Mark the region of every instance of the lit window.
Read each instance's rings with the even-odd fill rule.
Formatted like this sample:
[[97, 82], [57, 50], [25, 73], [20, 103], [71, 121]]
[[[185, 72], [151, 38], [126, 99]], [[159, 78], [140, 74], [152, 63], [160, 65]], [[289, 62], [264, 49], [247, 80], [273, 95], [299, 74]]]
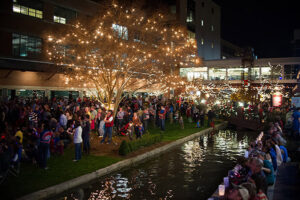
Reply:
[[193, 14], [194, 13], [190, 12], [189, 13], [187, 16], [186, 22], [193, 22]]
[[22, 14], [38, 18], [42, 19], [43, 17], [43, 12], [39, 10], [31, 8], [24, 6], [14, 3], [13, 6], [13, 12]]
[[13, 12], [20, 13], [21, 11], [21, 6], [16, 4], [14, 4], [13, 7]]
[[209, 80], [225, 80], [226, 78], [226, 69], [224, 68], [209, 68]]
[[261, 75], [263, 79], [267, 79], [271, 77], [271, 67], [261, 67]]
[[204, 40], [205, 39], [201, 38], [201, 45], [204, 45]]
[[251, 73], [250, 71], [251, 79], [252, 80], [259, 80], [260, 76], [260, 68], [258, 67], [253, 67], [255, 68], [250, 68]]
[[214, 48], [214, 43], [212, 41], [211, 48]]
[[195, 33], [190, 31], [188, 31], [188, 37], [191, 39], [195, 39]]
[[55, 6], [54, 8], [53, 17], [53, 21], [57, 23], [65, 24], [69, 23], [77, 17], [77, 12], [76, 12], [72, 10], [61, 7], [59, 7]]
[[116, 24], [112, 24], [112, 28], [114, 31], [118, 36], [119, 37], [123, 39], [129, 40], [128, 39], [128, 31], [127, 27]]
[[204, 26], [204, 20], [201, 20], [201, 26]]
[[64, 24], [66, 24], [66, 18], [61, 17], [57, 16], [54, 16], [54, 22]]
[[36, 17], [39, 18], [43, 18], [43, 12], [38, 10], [36, 10]]
[[228, 68], [228, 80], [242, 80], [243, 77], [248, 77], [248, 68]]
[[14, 56], [29, 57], [36, 57], [40, 55], [42, 50], [42, 41], [40, 38], [17, 34], [13, 33], [12, 38], [13, 54]]
[[35, 9], [29, 8], [29, 10], [28, 15], [31, 16], [35, 17], [36, 11], [35, 13]]
[[212, 25], [211, 27], [211, 31], [214, 31], [214, 26]]
[[191, 23], [193, 23], [195, 20], [195, 10], [196, 4], [194, 0], [187, 0], [187, 17], [186, 22]]

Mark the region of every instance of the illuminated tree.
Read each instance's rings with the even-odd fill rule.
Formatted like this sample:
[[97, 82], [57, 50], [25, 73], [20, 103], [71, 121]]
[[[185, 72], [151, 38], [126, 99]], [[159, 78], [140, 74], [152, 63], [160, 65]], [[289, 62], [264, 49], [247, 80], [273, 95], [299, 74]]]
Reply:
[[103, 14], [88, 22], [79, 21], [64, 31], [68, 32], [48, 36], [49, 47], [47, 51], [50, 60], [56, 63], [62, 69], [66, 76], [66, 84], [76, 83], [77, 87], [85, 87], [95, 92], [95, 97], [110, 109], [113, 103], [116, 110], [122, 98], [122, 94], [126, 91], [131, 92], [151, 87], [161, 91], [166, 88], [170, 89], [170, 85], [174, 88], [182, 83], [176, 83], [175, 72], [179, 66], [189, 66], [199, 64], [200, 60], [196, 56], [196, 45], [195, 41], [189, 38], [186, 30], [177, 23], [160, 13], [147, 13], [136, 7], [125, 7], [113, 3], [102, 8], [101, 12]]
[[258, 100], [254, 97], [257, 95], [257, 90], [252, 88], [241, 88], [235, 92], [231, 94], [231, 100], [236, 101], [249, 102], [254, 103]]

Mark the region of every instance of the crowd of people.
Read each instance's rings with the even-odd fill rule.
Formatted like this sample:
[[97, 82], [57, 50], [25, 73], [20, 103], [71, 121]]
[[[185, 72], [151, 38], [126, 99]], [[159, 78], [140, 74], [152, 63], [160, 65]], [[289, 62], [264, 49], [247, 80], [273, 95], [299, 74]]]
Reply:
[[[47, 160], [56, 154], [62, 155], [68, 146], [73, 145], [75, 150], [74, 163], [82, 158], [82, 148], [84, 154], [90, 154], [90, 138], [92, 132], [100, 143], [112, 144], [112, 134], [128, 136], [130, 140], [137, 139], [148, 133], [149, 127], [159, 127], [162, 132], [166, 130], [165, 123], [167, 119], [170, 124], [177, 123], [184, 129], [184, 115], [189, 123], [195, 123], [195, 127], [214, 126], [214, 119], [221, 110], [207, 110], [188, 101], [176, 101], [161, 99], [154, 97], [123, 98], [115, 114], [97, 101], [88, 98], [66, 99], [62, 98], [49, 100], [45, 99], [16, 99], [0, 103], [0, 169], [2, 175], [10, 166], [18, 166], [22, 160], [36, 164], [41, 168], [48, 169]], [[267, 199], [268, 186], [273, 185], [275, 180], [277, 170], [280, 165], [289, 161], [287, 153], [285, 135], [296, 128], [299, 135], [299, 126], [300, 110], [295, 109], [294, 114], [288, 115], [299, 120], [293, 123], [293, 128], [287, 129], [280, 117], [276, 117], [270, 122], [268, 131], [260, 135], [257, 140], [251, 143], [243, 159], [239, 159], [239, 163], [229, 175], [233, 188], [227, 190], [225, 198], [229, 200], [234, 199]], [[207, 124], [204, 123], [205, 116], [207, 116]], [[290, 119], [284, 122], [290, 123]]]
[[286, 142], [285, 138], [287, 134], [285, 130], [283, 121], [277, 117], [275, 121], [268, 123], [269, 127], [267, 131], [261, 133], [256, 140], [250, 143], [248, 148], [245, 152], [245, 156], [238, 159], [238, 163], [233, 170], [229, 171], [228, 175], [230, 182], [226, 190], [225, 196], [221, 199], [232, 200], [268, 200], [268, 188], [273, 185], [274, 185], [279, 165], [284, 165], [285, 163], [290, 161], [286, 147]]
[[[197, 108], [195, 105], [187, 101], [183, 102], [167, 100], [153, 96], [151, 97], [124, 98], [120, 104], [114, 116], [113, 110], [108, 110], [98, 101], [87, 98], [68, 99], [62, 98], [55, 98], [51, 100], [45, 99], [15, 99], [0, 103], [0, 132], [1, 136], [0, 147], [0, 167], [1, 173], [5, 172], [11, 165], [12, 161], [16, 165], [23, 161], [31, 162], [44, 169], [48, 169], [47, 160], [52, 156], [57, 154], [61, 155], [68, 146], [73, 145], [75, 150], [74, 162], [80, 161], [82, 153], [89, 154], [91, 148], [90, 141], [91, 133], [95, 133], [99, 138], [101, 144], [111, 144], [113, 132], [117, 135], [127, 135], [130, 140], [139, 138], [148, 133], [149, 127], [158, 126], [162, 132], [165, 131], [165, 121], [169, 119], [170, 123], [179, 123], [181, 128], [184, 128], [183, 116], [186, 116], [189, 121], [200, 127], [204, 126], [204, 120], [205, 110]], [[208, 126], [213, 122], [214, 114], [211, 110], [208, 114]]]

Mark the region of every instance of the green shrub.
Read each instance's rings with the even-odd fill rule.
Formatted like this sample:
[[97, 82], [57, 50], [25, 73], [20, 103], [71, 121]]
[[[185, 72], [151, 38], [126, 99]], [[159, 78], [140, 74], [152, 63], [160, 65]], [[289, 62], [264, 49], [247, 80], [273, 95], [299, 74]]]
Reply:
[[126, 155], [130, 152], [129, 146], [126, 140], [123, 140], [119, 148], [119, 155], [125, 156]]
[[131, 152], [135, 151], [143, 147], [146, 147], [162, 141], [162, 135], [160, 134], [145, 134], [147, 135], [143, 135], [142, 138], [128, 142], [127, 143], [124, 139], [122, 142], [119, 149], [119, 154], [122, 155], [126, 155]]

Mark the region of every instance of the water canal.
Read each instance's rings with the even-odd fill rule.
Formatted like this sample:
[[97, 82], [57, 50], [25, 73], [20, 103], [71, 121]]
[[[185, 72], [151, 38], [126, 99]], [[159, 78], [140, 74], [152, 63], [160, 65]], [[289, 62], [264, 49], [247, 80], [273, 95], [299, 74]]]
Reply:
[[256, 138], [258, 134], [251, 132], [238, 132], [230, 130], [221, 130], [216, 133], [204, 135], [204, 137], [189, 141], [166, 153], [129, 169], [117, 172], [97, 180], [94, 182], [68, 192], [56, 199], [127, 199], [139, 200], [158, 199], [207, 199], [215, 190], [229, 170], [233, 167], [238, 156], [242, 156], [247, 145]]

